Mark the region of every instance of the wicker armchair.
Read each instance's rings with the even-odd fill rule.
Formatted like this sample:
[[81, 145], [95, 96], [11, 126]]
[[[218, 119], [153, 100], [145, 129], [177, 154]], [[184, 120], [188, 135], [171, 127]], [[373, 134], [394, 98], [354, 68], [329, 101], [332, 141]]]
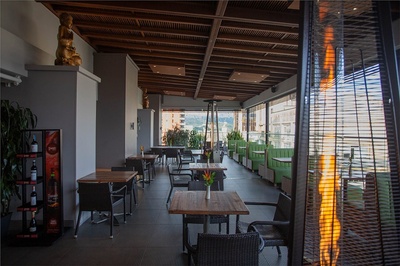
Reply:
[[[188, 250], [188, 265], [191, 265], [192, 259], [192, 255], [195, 265], [220, 266], [225, 265], [229, 266], [234, 265], [259, 265], [259, 254], [263, 249], [263, 241], [257, 232], [247, 232], [249, 233], [237, 234], [229, 234], [225, 235], [215, 234], [206, 234], [200, 233], [198, 234], [197, 245], [191, 246], [189, 241], [185, 243]], [[186, 234], [189, 234], [186, 228]]]
[[[127, 195], [129, 195], [130, 201], [129, 215], [132, 215], [133, 207], [132, 209], [133, 202], [137, 205], [138, 198], [137, 197], [138, 193], [136, 181], [136, 177], [125, 183], [114, 183], [113, 186], [113, 190], [117, 190], [125, 186], [127, 187]], [[119, 167], [111, 167], [111, 171], [134, 171], [134, 167], [127, 167], [123, 166]]]
[[[222, 223], [226, 223], [226, 234], [229, 234], [229, 215], [211, 215], [210, 218], [210, 224], [218, 224], [219, 226], [219, 233], [221, 233], [221, 227]], [[202, 215], [182, 215], [183, 219], [183, 233], [188, 224], [203, 224], [204, 222], [204, 216]], [[206, 190], [206, 187], [204, 181], [190, 181], [188, 185], [188, 190]], [[215, 191], [219, 191], [219, 183], [218, 181], [214, 181], [214, 182], [211, 186], [211, 190]], [[183, 250], [185, 247], [185, 239], [183, 239]]]
[[190, 170], [174, 169], [170, 163], [168, 166], [169, 177], [170, 181], [170, 189], [166, 204], [168, 204], [169, 201], [173, 191], [174, 187], [188, 187], [188, 183], [193, 180], [192, 172]]
[[194, 157], [191, 150], [187, 150], [182, 153], [179, 149], [177, 152], [177, 157], [178, 169], [186, 169], [182, 167], [184, 166], [182, 165], [187, 165], [190, 163], [194, 163], [195, 161]]
[[[142, 188], [144, 188], [144, 184], [146, 183], [150, 183], [151, 179], [151, 174], [150, 167], [151, 167], [150, 163], [146, 163], [144, 160], [140, 159], [126, 159], [126, 167], [134, 167], [135, 171], [137, 171], [139, 176], [143, 177], [142, 178]], [[147, 182], [145, 177], [147, 174], [148, 180]]]
[[237, 220], [236, 232], [239, 233], [254, 231], [258, 232], [264, 240], [264, 246], [277, 246], [278, 255], [281, 256], [281, 252], [279, 246], [288, 246], [289, 223], [290, 219], [291, 204], [291, 200], [286, 194], [280, 193], [277, 203], [261, 202], [245, 202], [246, 205], [260, 205], [271, 206], [275, 207], [275, 212], [274, 217], [272, 221], [255, 221], [251, 223], [247, 223]]
[[126, 222], [126, 209], [125, 205], [126, 189], [126, 185], [117, 190], [112, 190], [112, 185], [109, 183], [78, 183], [79, 203], [79, 212], [74, 237], [77, 238], [79, 227], [81, 215], [83, 211], [91, 211], [91, 220], [94, 224], [93, 211], [106, 211], [110, 213], [109, 217], [110, 223], [110, 238], [113, 238], [114, 214], [114, 208], [118, 205], [123, 204], [123, 214], [125, 224]]

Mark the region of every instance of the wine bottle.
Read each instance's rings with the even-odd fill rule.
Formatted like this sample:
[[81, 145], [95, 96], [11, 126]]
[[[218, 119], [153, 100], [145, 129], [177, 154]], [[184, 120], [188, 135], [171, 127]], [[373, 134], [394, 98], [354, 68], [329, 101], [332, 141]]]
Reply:
[[35, 217], [35, 212], [32, 212], [32, 216], [29, 227], [29, 230], [31, 233], [35, 233], [37, 230], [37, 225]]
[[47, 208], [48, 212], [47, 225], [47, 233], [58, 233], [60, 229], [59, 228], [59, 223], [58, 216], [59, 206], [58, 189], [58, 185], [57, 181], [55, 177], [55, 172], [53, 168], [51, 170], [51, 174], [50, 178], [48, 182], [47, 191]]
[[50, 179], [48, 183], [47, 196], [47, 203], [49, 207], [53, 208], [57, 206], [58, 204], [58, 186], [57, 182], [55, 178], [55, 172], [53, 168], [52, 167], [51, 172]]
[[33, 135], [33, 139], [31, 143], [30, 150], [31, 148], [31, 152], [38, 152], [38, 142], [36, 140], [36, 135]]
[[35, 186], [32, 186], [32, 191], [30, 195], [31, 199], [31, 206], [36, 206], [37, 204], [37, 194], [35, 190]]
[[37, 179], [37, 173], [36, 160], [33, 160], [31, 168], [31, 181], [36, 181]]

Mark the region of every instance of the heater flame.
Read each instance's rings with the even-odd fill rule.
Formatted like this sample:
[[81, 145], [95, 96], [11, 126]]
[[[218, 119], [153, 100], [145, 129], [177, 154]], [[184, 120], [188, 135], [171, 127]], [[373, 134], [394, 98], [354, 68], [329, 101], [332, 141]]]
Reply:
[[328, 26], [325, 28], [324, 35], [324, 40], [325, 56], [323, 66], [324, 73], [326, 74], [324, 78], [321, 79], [320, 84], [321, 90], [323, 91], [327, 89], [333, 85], [331, 83], [334, 79], [335, 70], [334, 72], [335, 62], [335, 52], [333, 44], [334, 38], [334, 30], [332, 26]]
[[335, 170], [335, 155], [322, 155], [320, 159], [320, 163], [321, 175], [319, 183], [318, 190], [321, 196], [321, 201], [319, 221], [320, 231], [320, 265], [336, 265], [340, 250], [339, 248], [338, 241], [340, 237], [341, 227], [339, 220], [337, 217], [336, 206], [336, 195], [339, 189], [339, 183], [337, 178], [337, 174]]
[[[340, 250], [338, 241], [340, 237], [341, 229], [341, 225], [337, 215], [337, 195], [340, 188], [335, 166], [336, 162], [336, 157], [325, 153], [320, 159], [319, 166], [321, 173], [318, 189], [321, 199], [319, 222], [320, 240], [320, 265], [336, 265]], [[334, 89], [333, 84], [335, 77], [335, 29], [329, 22], [328, 15], [330, 12], [330, 1], [319, 2], [319, 18], [324, 27], [323, 39], [324, 59], [322, 66], [322, 70], [320, 84], [320, 92], [330, 89]], [[327, 131], [325, 136], [322, 140], [324, 147], [332, 147], [331, 142], [335, 140]], [[330, 100], [329, 97], [325, 100]], [[335, 133], [331, 132], [333, 136]]]

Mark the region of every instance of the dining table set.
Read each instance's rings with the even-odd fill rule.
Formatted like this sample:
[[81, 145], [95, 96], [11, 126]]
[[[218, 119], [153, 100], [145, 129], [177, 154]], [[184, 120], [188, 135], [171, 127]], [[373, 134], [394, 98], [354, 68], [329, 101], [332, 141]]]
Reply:
[[[204, 233], [209, 232], [210, 216], [217, 215], [242, 215], [248, 215], [249, 211], [245, 204], [236, 191], [211, 191], [210, 199], [206, 199], [206, 191], [191, 191], [179, 190], [174, 193], [168, 210], [169, 214], [194, 215], [200, 215], [204, 217], [203, 230]], [[109, 169], [97, 169], [96, 171], [78, 179], [77, 183], [95, 183], [126, 184], [137, 178], [138, 172], [127, 170], [112, 171]], [[202, 172], [208, 170], [214, 172], [222, 172], [228, 168], [221, 163], [214, 163], [201, 162], [197, 163], [189, 163], [187, 170]], [[154, 162], [158, 158], [158, 154], [138, 154], [140, 155], [130, 156], [126, 160], [144, 160], [150, 163]]]

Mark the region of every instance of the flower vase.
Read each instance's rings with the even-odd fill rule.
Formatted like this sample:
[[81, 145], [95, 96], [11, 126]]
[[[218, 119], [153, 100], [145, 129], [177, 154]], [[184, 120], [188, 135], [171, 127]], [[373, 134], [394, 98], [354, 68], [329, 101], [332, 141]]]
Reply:
[[209, 200], [210, 199], [211, 189], [210, 191], [210, 186], [206, 186], [206, 200]]
[[143, 158], [144, 154], [144, 151], [141, 151], [141, 155]]
[[208, 157], [207, 162], [208, 166], [210, 163], [210, 159]]

